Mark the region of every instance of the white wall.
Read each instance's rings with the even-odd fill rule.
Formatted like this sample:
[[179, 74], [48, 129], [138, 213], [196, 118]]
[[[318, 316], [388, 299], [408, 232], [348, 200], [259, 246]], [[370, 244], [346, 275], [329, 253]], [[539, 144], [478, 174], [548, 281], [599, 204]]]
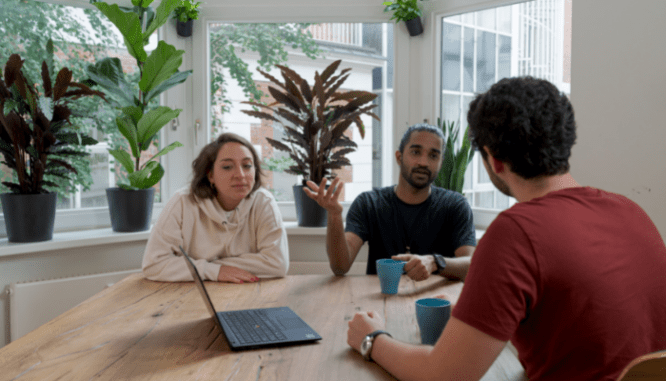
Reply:
[[572, 175], [581, 183], [624, 195], [638, 203], [654, 221], [662, 236], [666, 237], [666, 132], [666, 46], [663, 39], [666, 35], [666, 0], [585, 0], [573, 1], [572, 22], [572, 83], [571, 96], [578, 127], [578, 136], [571, 161]]

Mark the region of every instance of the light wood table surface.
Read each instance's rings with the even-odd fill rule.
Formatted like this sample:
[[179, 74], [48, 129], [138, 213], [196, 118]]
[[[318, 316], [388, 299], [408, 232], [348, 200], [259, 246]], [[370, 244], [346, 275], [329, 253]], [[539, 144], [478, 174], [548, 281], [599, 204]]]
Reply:
[[[389, 380], [394, 378], [376, 364], [367, 362], [346, 344], [347, 323], [357, 311], [374, 310], [381, 312], [386, 320], [386, 328], [397, 339], [412, 343], [420, 342], [414, 307], [415, 299], [436, 295], [444, 291], [457, 298], [463, 283], [451, 282], [436, 277], [417, 283], [403, 275], [398, 295], [385, 296], [380, 293], [379, 282], [376, 276], [297, 275], [240, 285], [206, 282], [206, 287], [217, 310], [230, 310], [288, 305], [324, 338], [315, 344], [232, 352], [223, 335], [214, 324], [194, 283], [165, 283], [146, 280], [139, 274], [134, 274], [108, 288], [32, 332], [0, 349], [0, 380], [234, 380]], [[512, 350], [506, 347], [483, 380], [523, 380], [524, 372]]]

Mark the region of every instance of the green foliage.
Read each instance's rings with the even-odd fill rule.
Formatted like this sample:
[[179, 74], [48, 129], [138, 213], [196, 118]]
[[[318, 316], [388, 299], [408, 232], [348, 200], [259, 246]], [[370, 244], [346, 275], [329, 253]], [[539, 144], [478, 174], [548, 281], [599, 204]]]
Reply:
[[252, 72], [248, 65], [236, 54], [248, 51], [256, 52], [259, 56], [257, 69], [269, 71], [276, 65], [286, 64], [289, 53], [287, 49], [301, 50], [305, 55], [313, 60], [323, 55], [317, 43], [306, 29], [310, 24], [304, 23], [297, 23], [281, 24], [275, 23], [247, 24], [237, 23], [235, 24], [224, 24], [214, 27], [210, 34], [211, 59], [210, 63], [211, 77], [211, 94], [212, 104], [220, 108], [218, 113], [212, 113], [212, 127], [222, 127], [222, 122], [219, 116], [229, 111], [231, 102], [226, 95], [227, 79], [224, 69], [228, 69], [229, 76], [243, 89], [246, 98], [260, 103], [266, 96], [254, 82]]
[[[46, 61], [52, 78], [65, 65], [73, 72], [73, 78], [84, 78], [85, 67], [88, 60], [106, 55], [107, 46], [117, 46], [121, 44], [113, 30], [113, 26], [96, 10], [87, 9], [82, 11], [83, 19], [90, 24], [92, 28], [83, 28], [81, 18], [67, 7], [33, 0], [0, 0], [0, 62], [6, 62], [11, 54], [18, 53], [25, 59], [23, 68], [26, 73], [39, 73], [41, 62]], [[89, 134], [95, 130], [102, 132], [112, 147], [118, 146], [120, 135], [116, 130], [113, 121], [115, 113], [111, 105], [99, 97], [83, 97], [68, 105], [72, 111], [69, 128], [81, 134]], [[61, 198], [68, 198], [75, 185], [80, 185], [86, 191], [92, 183], [91, 170], [88, 157], [77, 156], [67, 159], [77, 172], [69, 174], [69, 179], [45, 174], [43, 179], [57, 185], [51, 189], [57, 191]], [[57, 56], [49, 55], [44, 48], [51, 39]], [[17, 182], [16, 171], [11, 171], [3, 180]], [[85, 153], [85, 146], [72, 146], [71, 148]], [[1, 187], [5, 192], [10, 189]]]
[[176, 19], [181, 22], [186, 22], [189, 20], [197, 20], [198, 18], [199, 12], [198, 8], [202, 2], [197, 2], [195, 3], [190, 0], [182, 0], [181, 4], [175, 9], [174, 14]]
[[264, 159], [264, 164], [263, 162], [262, 168], [273, 172], [284, 172], [288, 170], [292, 166], [296, 164], [294, 160], [287, 156], [283, 156], [285, 157], [271, 158]]
[[350, 74], [351, 68], [343, 69], [336, 75], [341, 59], [330, 64], [321, 74], [315, 72], [314, 82], [312, 86], [295, 72], [285, 66], [277, 65], [284, 79], [284, 83], [262, 70], [258, 71], [275, 85], [268, 88], [275, 101], [271, 106], [255, 102], [242, 102], [271, 112], [241, 110], [245, 114], [283, 124], [287, 135], [283, 142], [268, 138], [267, 142], [278, 151], [288, 152], [290, 158], [295, 161], [295, 165], [290, 166], [286, 173], [303, 176], [304, 182], [310, 180], [318, 184], [326, 177], [330, 177], [332, 170], [341, 168], [352, 163], [344, 156], [356, 150], [357, 144], [343, 134], [352, 124], [356, 124], [362, 138], [366, 132], [361, 117], [365, 114], [379, 120], [377, 116], [369, 111], [377, 105], [370, 104], [378, 95], [373, 93], [364, 91], [337, 92]]
[[394, 0], [383, 2], [383, 4], [386, 7], [384, 11], [387, 12], [393, 11], [393, 15], [390, 20], [396, 20], [396, 23], [402, 21], [406, 21], [411, 20], [418, 17], [422, 17], [423, 13], [421, 9], [418, 4], [418, 0]]
[[138, 80], [131, 83], [124, 77], [121, 61], [117, 58], [106, 58], [98, 61], [87, 68], [90, 81], [102, 87], [111, 97], [115, 107], [123, 111], [116, 119], [116, 126], [126, 141], [126, 145], [131, 155], [123, 148], [116, 148], [109, 151], [127, 173], [127, 182], [121, 181], [118, 186], [125, 189], [144, 189], [152, 187], [160, 181], [164, 174], [164, 168], [156, 159], [183, 144], [176, 141], [145, 161], [141, 160], [143, 152], [149, 149], [161, 129], [183, 110], [163, 106], [155, 107], [154, 102], [161, 93], [185, 81], [192, 71], [179, 72], [178, 69], [182, 63], [183, 50], [179, 50], [163, 41], [149, 54], [144, 50], [152, 33], [167, 22], [170, 14], [179, 6], [181, 0], [163, 0], [155, 10], [149, 6], [153, 0], [133, 0], [134, 8], [129, 9], [101, 2], [93, 3], [118, 29], [123, 36], [128, 51], [135, 59], [141, 75]]
[[[41, 91], [37, 91], [32, 75], [24, 69], [24, 62], [18, 54], [11, 54], [3, 70], [4, 79], [0, 79], [0, 149], [3, 159], [2, 163], [16, 172], [17, 181], [8, 181], [2, 182], [11, 192], [21, 194], [35, 194], [46, 193], [59, 186], [49, 179], [59, 178], [69, 183], [71, 173], [77, 174], [77, 170], [70, 162], [72, 158], [89, 156], [79, 147], [97, 144], [96, 140], [82, 134], [71, 126], [70, 117], [72, 113], [69, 104], [84, 96], [104, 96], [101, 92], [92, 90], [85, 85], [72, 80], [72, 71], [67, 68], [61, 68], [53, 81], [51, 75], [53, 71], [49, 66], [53, 59], [42, 61], [41, 74]], [[45, 54], [52, 57], [54, 53], [53, 43], [49, 40], [46, 45]]]
[[468, 128], [466, 129], [462, 138], [462, 143], [459, 147], [457, 141], [458, 140], [459, 126], [455, 126], [453, 121], [443, 123], [439, 117], [436, 124], [442, 131], [446, 137], [446, 141], [442, 166], [434, 182], [436, 186], [458, 192], [462, 194], [466, 169], [473, 157], [473, 153], [468, 134]]

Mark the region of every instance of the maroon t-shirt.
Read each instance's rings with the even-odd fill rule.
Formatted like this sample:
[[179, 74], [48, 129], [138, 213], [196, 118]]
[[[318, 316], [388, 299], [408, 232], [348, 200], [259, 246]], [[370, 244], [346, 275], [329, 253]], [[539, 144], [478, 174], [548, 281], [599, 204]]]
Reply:
[[456, 318], [500, 340], [511, 340], [519, 352], [519, 357], [531, 380], [614, 380], [629, 362], [640, 355], [666, 348], [666, 248], [658, 231], [646, 213], [636, 204], [625, 197], [588, 187], [561, 190], [514, 206], [498, 215], [479, 242], [460, 298], [452, 314]]

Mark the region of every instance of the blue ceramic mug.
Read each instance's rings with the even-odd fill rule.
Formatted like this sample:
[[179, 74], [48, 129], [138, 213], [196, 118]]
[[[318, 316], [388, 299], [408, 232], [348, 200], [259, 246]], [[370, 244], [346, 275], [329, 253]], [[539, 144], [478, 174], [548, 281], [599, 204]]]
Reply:
[[405, 262], [391, 259], [378, 259], [376, 263], [377, 274], [380, 281], [381, 291], [384, 294], [397, 294], [400, 280], [403, 273]]
[[416, 312], [417, 320], [420, 330], [421, 340], [422, 344], [433, 345], [437, 342], [444, 328], [450, 317], [451, 311], [451, 304], [448, 300], [436, 298], [424, 298], [416, 301]]

